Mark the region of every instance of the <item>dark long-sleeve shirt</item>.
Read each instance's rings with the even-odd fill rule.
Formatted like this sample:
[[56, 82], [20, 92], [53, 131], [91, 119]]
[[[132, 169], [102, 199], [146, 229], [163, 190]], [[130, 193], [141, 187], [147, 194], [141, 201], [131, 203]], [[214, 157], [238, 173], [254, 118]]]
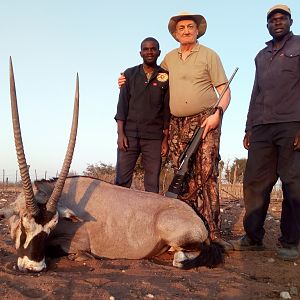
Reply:
[[287, 36], [282, 47], [273, 53], [272, 40], [266, 43], [267, 46], [259, 52], [255, 59], [256, 69], [255, 79], [250, 102], [246, 125], [246, 131], [257, 125], [276, 123], [300, 121], [300, 36], [295, 35], [291, 31]]
[[143, 69], [143, 65], [139, 65], [128, 69], [124, 73], [126, 78], [126, 82], [120, 89], [119, 99], [115, 119], [124, 121], [125, 134], [128, 136], [149, 139], [161, 139], [163, 135], [163, 130], [168, 128], [170, 116], [169, 103], [168, 74], [165, 70], [158, 66], [154, 71], [149, 81], [148, 81]]

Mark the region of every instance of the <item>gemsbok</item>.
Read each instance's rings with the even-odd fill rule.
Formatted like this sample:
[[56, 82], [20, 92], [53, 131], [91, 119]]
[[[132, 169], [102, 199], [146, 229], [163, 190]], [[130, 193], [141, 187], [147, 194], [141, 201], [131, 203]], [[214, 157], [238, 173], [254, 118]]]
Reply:
[[38, 272], [46, 268], [45, 257], [46, 249], [59, 249], [64, 253], [79, 257], [84, 255], [96, 257], [136, 259], [148, 258], [159, 255], [172, 247], [175, 252], [173, 262], [174, 266], [186, 269], [200, 266], [215, 267], [223, 262], [224, 256], [222, 247], [210, 241], [207, 228], [202, 220], [190, 206], [180, 200], [168, 198], [158, 194], [134, 190], [121, 187], [93, 178], [82, 176], [67, 177], [72, 159], [76, 140], [79, 109], [79, 83], [77, 75], [72, 127], [68, 147], [62, 169], [58, 179], [35, 181], [33, 187], [31, 182], [25, 156], [20, 127], [14, 76], [12, 64], [10, 59], [10, 88], [13, 126], [17, 156], [23, 188], [23, 192], [19, 195], [15, 202], [0, 211], [0, 215], [9, 219], [12, 237], [15, 243], [18, 257], [17, 263], [19, 270], [26, 270]]

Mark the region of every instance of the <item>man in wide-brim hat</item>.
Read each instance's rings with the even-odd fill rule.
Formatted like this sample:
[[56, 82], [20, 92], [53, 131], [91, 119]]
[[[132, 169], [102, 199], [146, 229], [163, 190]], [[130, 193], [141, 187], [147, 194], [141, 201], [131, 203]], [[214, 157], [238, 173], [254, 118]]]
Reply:
[[176, 26], [178, 22], [178, 21], [185, 20], [193, 20], [197, 25], [198, 34], [197, 35], [197, 39], [204, 35], [206, 31], [207, 25], [205, 18], [201, 15], [194, 15], [190, 14], [187, 12], [182, 12], [180, 15], [174, 16], [170, 19], [168, 26], [169, 31], [174, 38], [178, 41], [178, 40], [176, 37]]
[[212, 110], [218, 99], [217, 93], [220, 95], [228, 81], [219, 56], [212, 50], [197, 42], [198, 38], [205, 34], [207, 26], [206, 19], [201, 15], [184, 12], [170, 18], [168, 28], [174, 39], [180, 43], [179, 48], [173, 50], [166, 55], [161, 65], [165, 69], [169, 71], [170, 102], [171, 115], [169, 144], [170, 148], [169, 158], [175, 170], [179, 167], [179, 157], [198, 126], [204, 127], [203, 141], [200, 145], [188, 175], [186, 189], [180, 197], [197, 210], [207, 219], [210, 230], [211, 239], [223, 245], [226, 249], [230, 249], [231, 245], [224, 241], [220, 235], [220, 211], [219, 194], [217, 181], [218, 173], [220, 130], [222, 117], [230, 102], [230, 89], [226, 91], [217, 108]]

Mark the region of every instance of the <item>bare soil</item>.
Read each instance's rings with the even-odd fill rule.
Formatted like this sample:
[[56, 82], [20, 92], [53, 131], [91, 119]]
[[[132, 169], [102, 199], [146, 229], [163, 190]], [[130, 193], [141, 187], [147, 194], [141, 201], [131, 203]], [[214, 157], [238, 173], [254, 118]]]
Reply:
[[[266, 221], [265, 226], [267, 232], [265, 239], [266, 250], [258, 252], [230, 252], [226, 257], [225, 264], [215, 269], [200, 268], [186, 271], [172, 267], [173, 254], [169, 252], [149, 260], [127, 260], [123, 259], [115, 260], [103, 259], [99, 260], [93, 259], [81, 262], [74, 262], [65, 257], [48, 260], [48, 270], [38, 274], [26, 273], [20, 273], [16, 268], [16, 254], [5, 220], [0, 221], [0, 299], [106, 299], [110, 300], [129, 299], [280, 299], [280, 293], [284, 291], [288, 292], [292, 299], [300, 299], [300, 260], [293, 262], [281, 261], [276, 255], [276, 246], [279, 233], [279, 223], [281, 208], [281, 201], [272, 201]], [[237, 200], [222, 200], [222, 231], [225, 239], [231, 239], [240, 236], [243, 232], [242, 219], [244, 211], [242, 203]], [[0, 196], [0, 207], [5, 206], [15, 199], [17, 192], [1, 191]]]

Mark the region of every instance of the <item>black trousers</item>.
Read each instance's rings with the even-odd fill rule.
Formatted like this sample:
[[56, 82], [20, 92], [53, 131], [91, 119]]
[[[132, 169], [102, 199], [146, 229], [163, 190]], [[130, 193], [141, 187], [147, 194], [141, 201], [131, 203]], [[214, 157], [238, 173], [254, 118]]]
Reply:
[[115, 184], [126, 187], [130, 187], [132, 183], [133, 172], [138, 158], [141, 153], [142, 155], [142, 163], [144, 170], [144, 187], [146, 191], [158, 193], [159, 191], [159, 179], [161, 164], [161, 140], [148, 139], [144, 139], [132, 137], [127, 137], [129, 146], [127, 151], [122, 151], [118, 150], [117, 154], [116, 177]]
[[244, 178], [244, 196], [245, 206], [244, 227], [247, 234], [253, 241], [262, 241], [265, 233], [264, 227], [264, 223], [270, 201], [270, 194], [279, 177], [282, 183], [283, 197], [280, 229], [281, 227], [281, 236], [279, 239], [283, 246], [294, 245], [298, 245], [300, 238], [300, 151], [294, 151], [293, 146], [294, 138], [296, 133], [300, 128], [300, 122], [291, 122], [289, 123], [280, 123], [260, 125], [253, 128], [250, 140], [250, 145]]

